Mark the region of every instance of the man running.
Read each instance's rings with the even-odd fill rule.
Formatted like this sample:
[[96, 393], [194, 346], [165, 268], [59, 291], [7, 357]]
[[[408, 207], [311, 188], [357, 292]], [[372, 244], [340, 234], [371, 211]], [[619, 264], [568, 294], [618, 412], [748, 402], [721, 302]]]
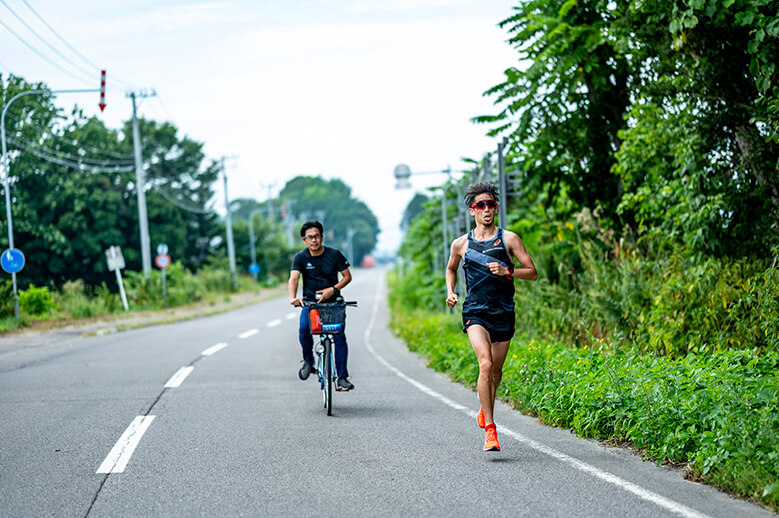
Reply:
[[[301, 226], [300, 234], [306, 248], [296, 254], [293, 258], [288, 286], [290, 303], [297, 307], [303, 306], [303, 302], [297, 295], [299, 279], [303, 276], [303, 299], [312, 301], [316, 300], [316, 295], [320, 293], [319, 301], [335, 301], [341, 291], [352, 279], [348, 261], [339, 250], [323, 245], [323, 225], [317, 221], [307, 221]], [[303, 364], [298, 373], [300, 380], [306, 380], [314, 369], [313, 342], [308, 315], [308, 308], [304, 307], [300, 314], [299, 337], [303, 355]], [[334, 335], [336, 373], [338, 377], [336, 389], [340, 391], [353, 390], [354, 386], [348, 379], [347, 360], [348, 348], [344, 332]], [[342, 279], [337, 278], [340, 272]]]
[[[477, 419], [478, 426], [485, 429], [484, 451], [500, 451], [493, 415], [496, 391], [502, 377], [502, 369], [515, 328], [514, 299], [514, 279], [534, 281], [538, 278], [536, 269], [519, 236], [512, 232], [496, 226], [495, 221], [498, 201], [498, 191], [495, 185], [488, 182], [479, 182], [469, 186], [464, 194], [465, 202], [475, 222], [475, 229], [453, 241], [446, 271], [447, 306], [452, 308], [459, 302], [455, 289], [459, 264], [463, 259], [467, 293], [462, 310], [463, 330], [468, 336], [479, 363], [477, 389], [481, 406]], [[519, 262], [521, 268], [514, 268], [513, 258]]]

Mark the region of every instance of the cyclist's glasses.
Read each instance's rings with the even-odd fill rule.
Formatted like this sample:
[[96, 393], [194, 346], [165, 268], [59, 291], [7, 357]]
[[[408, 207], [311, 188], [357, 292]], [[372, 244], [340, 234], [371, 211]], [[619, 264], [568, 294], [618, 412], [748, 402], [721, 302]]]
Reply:
[[492, 209], [497, 207], [497, 201], [490, 199], [484, 199], [486, 200], [481, 200], [471, 205], [471, 209], [477, 209], [482, 210], [486, 208]]
[[312, 235], [308, 235], [304, 236], [304, 239], [310, 241], [316, 240], [320, 240], [322, 238], [322, 234], [314, 234]]

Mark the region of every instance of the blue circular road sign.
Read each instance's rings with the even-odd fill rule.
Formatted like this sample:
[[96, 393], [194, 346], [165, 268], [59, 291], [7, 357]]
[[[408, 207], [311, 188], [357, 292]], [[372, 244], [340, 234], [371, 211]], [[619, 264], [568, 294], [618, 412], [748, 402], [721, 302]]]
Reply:
[[0, 257], [0, 267], [8, 273], [18, 273], [24, 267], [25, 261], [24, 254], [19, 250], [14, 248], [12, 249], [5, 249]]
[[259, 273], [260, 271], [260, 266], [256, 263], [251, 263], [250, 267], [249, 265], [249, 270], [251, 274], [255, 275]]
[[167, 244], [162, 243], [157, 246], [157, 254], [160, 255], [164, 255], [168, 254], [168, 248]]

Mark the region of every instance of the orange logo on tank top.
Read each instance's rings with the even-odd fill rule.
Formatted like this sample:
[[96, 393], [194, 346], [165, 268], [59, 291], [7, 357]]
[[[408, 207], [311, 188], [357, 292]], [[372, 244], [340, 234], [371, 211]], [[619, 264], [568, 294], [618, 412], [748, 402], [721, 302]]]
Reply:
[[502, 242], [500, 241], [502, 240], [498, 239], [494, 242], [493, 246], [497, 246]]

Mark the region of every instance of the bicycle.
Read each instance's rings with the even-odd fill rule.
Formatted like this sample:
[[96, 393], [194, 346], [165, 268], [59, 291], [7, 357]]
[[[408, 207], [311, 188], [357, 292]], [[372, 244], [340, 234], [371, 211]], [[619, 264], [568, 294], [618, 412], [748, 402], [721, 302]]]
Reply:
[[311, 333], [320, 336], [319, 342], [314, 346], [314, 351], [317, 356], [317, 363], [316, 368], [323, 396], [324, 406], [328, 416], [332, 415], [333, 386], [337, 380], [333, 370], [334, 360], [334, 335], [343, 333], [345, 322], [346, 306], [357, 307], [357, 301], [345, 301], [339, 296], [335, 302], [322, 302], [304, 301], [304, 306], [309, 309], [309, 318]]

